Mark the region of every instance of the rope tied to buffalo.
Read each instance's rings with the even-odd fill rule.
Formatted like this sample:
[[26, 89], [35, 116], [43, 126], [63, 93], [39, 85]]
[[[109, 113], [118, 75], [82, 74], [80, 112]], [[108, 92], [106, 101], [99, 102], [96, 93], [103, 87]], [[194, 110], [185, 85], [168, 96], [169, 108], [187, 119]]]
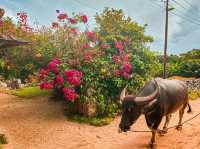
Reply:
[[[194, 119], [200, 115], [200, 112], [198, 113], [194, 116], [184, 121], [183, 121], [181, 125], [185, 124]], [[131, 130], [131, 132], [151, 132], [153, 131], [147, 130]], [[167, 130], [174, 128], [175, 128], [179, 125], [174, 125], [172, 126], [167, 128]]]

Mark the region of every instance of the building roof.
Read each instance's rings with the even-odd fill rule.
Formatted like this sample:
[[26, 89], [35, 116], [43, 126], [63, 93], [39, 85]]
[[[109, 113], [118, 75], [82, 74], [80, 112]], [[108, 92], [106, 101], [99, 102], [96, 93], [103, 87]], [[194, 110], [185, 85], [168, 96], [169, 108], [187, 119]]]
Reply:
[[29, 44], [29, 42], [23, 40], [17, 39], [10, 35], [6, 35], [0, 34], [0, 49], [5, 48], [13, 47], [23, 45]]

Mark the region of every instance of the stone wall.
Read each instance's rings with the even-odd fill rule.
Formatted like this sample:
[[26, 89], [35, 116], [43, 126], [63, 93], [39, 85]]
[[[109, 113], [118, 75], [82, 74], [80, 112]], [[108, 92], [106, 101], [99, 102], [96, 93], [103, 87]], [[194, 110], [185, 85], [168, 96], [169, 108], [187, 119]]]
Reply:
[[189, 90], [200, 90], [200, 78], [193, 80], [185, 80], [185, 81], [187, 85]]

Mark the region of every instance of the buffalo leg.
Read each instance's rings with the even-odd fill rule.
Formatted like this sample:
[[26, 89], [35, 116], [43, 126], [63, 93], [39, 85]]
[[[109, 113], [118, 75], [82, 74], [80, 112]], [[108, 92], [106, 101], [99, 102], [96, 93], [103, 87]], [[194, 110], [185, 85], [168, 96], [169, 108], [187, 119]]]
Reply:
[[170, 114], [166, 116], [165, 122], [162, 130], [159, 131], [159, 134], [162, 136], [167, 133], [168, 129], [167, 128], [168, 126], [172, 115]]
[[179, 120], [178, 124], [176, 128], [178, 130], [182, 130], [182, 120], [185, 108], [186, 108], [187, 104], [185, 104], [179, 111]]
[[156, 147], [156, 135], [157, 131], [162, 119], [162, 117], [161, 117], [157, 119], [153, 124], [151, 128], [152, 128], [152, 136], [149, 144], [151, 149], [155, 149]]

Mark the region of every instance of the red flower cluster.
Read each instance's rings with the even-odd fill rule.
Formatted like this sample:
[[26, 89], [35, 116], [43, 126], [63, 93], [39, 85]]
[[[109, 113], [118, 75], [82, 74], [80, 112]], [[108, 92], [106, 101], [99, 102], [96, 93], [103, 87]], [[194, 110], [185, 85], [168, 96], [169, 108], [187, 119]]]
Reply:
[[90, 31], [86, 32], [86, 34], [87, 38], [93, 42], [97, 41], [96, 40], [96, 36], [94, 32], [91, 32]]
[[64, 84], [64, 80], [62, 76], [60, 75], [56, 75], [56, 84], [59, 85], [63, 86]]
[[62, 64], [61, 63], [61, 60], [57, 58], [55, 58], [51, 61], [58, 65]]
[[121, 66], [121, 67], [113, 72], [114, 74], [114, 76], [118, 77], [122, 76], [123, 77], [127, 80], [131, 78], [132, 68], [132, 66], [130, 62], [129, 61], [129, 56], [126, 52], [125, 50], [124, 52], [124, 45], [123, 41], [116, 41], [114, 45], [116, 49], [117, 48], [119, 51], [119, 55], [113, 55], [112, 57], [112, 61], [116, 64], [122, 65]]
[[122, 66], [121, 70], [121, 74], [126, 80], [130, 79], [132, 70], [132, 65], [130, 63], [126, 63]]
[[51, 82], [44, 82], [40, 83], [40, 89], [49, 89], [47, 90], [53, 89], [53, 83]]
[[57, 18], [61, 20], [67, 19], [68, 17], [66, 13], [62, 13], [58, 15]]
[[110, 48], [109, 44], [105, 43], [101, 45], [101, 48], [106, 49]]
[[33, 27], [32, 29], [28, 24], [28, 16], [26, 12], [18, 12], [17, 14], [21, 28], [25, 31], [28, 32], [32, 32], [33, 31]]
[[124, 72], [131, 73], [132, 69], [132, 65], [129, 63], [125, 63], [122, 67], [122, 69]]
[[59, 27], [59, 23], [55, 22], [53, 22], [52, 25], [53, 28], [58, 28]]
[[64, 72], [66, 76], [67, 81], [72, 85], [79, 86], [81, 82], [82, 77], [82, 75], [83, 77], [82, 72], [79, 71], [74, 69], [68, 69], [70, 70], [65, 70], [65, 72]]
[[88, 52], [87, 52], [85, 53], [84, 54], [84, 60], [88, 62], [92, 60], [93, 56], [92, 58], [92, 53]]
[[120, 62], [120, 56], [114, 55], [113, 54], [112, 59], [114, 62], [114, 63], [119, 64]]
[[90, 45], [88, 43], [84, 43], [82, 48], [85, 49], [91, 48], [90, 47]]
[[70, 33], [72, 33], [76, 34], [77, 33], [77, 29], [75, 28], [71, 28], [70, 31]]
[[60, 73], [59, 72], [58, 67], [61, 63], [62, 62], [58, 59], [54, 59], [48, 63], [48, 69], [56, 74]]
[[114, 76], [119, 77], [121, 76], [121, 70], [115, 70], [114, 72]]
[[88, 17], [86, 15], [82, 15], [81, 17], [80, 15], [81, 20], [83, 23], [87, 23], [88, 21]]
[[62, 90], [64, 94], [65, 99], [67, 100], [74, 101], [78, 96], [74, 90], [69, 88], [63, 88], [63, 90]]
[[[71, 87], [74, 86], [79, 86], [81, 82], [82, 76], [83, 78], [82, 72], [79, 71], [74, 69], [65, 70], [64, 73], [64, 74], [66, 77], [66, 79], [63, 78], [63, 73], [59, 71], [61, 67], [59, 67], [61, 63], [60, 59], [55, 58], [49, 62], [47, 68], [45, 69], [41, 69], [39, 73], [41, 79], [41, 83], [39, 85], [41, 89], [46, 89], [50, 90], [51, 89], [56, 88], [60, 89], [63, 93], [66, 100], [74, 101], [78, 96], [76, 92], [71, 88], [66, 87], [65, 85], [67, 85]], [[50, 75], [50, 72], [53, 72], [53, 74], [51, 73]], [[65, 83], [66, 80], [68, 83]], [[47, 81], [48, 80], [50, 81]]]
[[20, 25], [25, 26], [27, 26], [27, 20], [28, 18], [27, 13], [23, 12], [18, 12], [17, 15], [19, 17]]
[[115, 48], [117, 48], [121, 54], [124, 50], [124, 47], [122, 41], [116, 41], [115, 44]]
[[48, 69], [40, 69], [39, 76], [40, 79], [43, 79], [49, 74], [50, 70]]
[[123, 61], [128, 62], [129, 62], [129, 55], [126, 54], [122, 56]]
[[73, 18], [70, 18], [68, 19], [71, 24], [77, 24], [77, 19]]

